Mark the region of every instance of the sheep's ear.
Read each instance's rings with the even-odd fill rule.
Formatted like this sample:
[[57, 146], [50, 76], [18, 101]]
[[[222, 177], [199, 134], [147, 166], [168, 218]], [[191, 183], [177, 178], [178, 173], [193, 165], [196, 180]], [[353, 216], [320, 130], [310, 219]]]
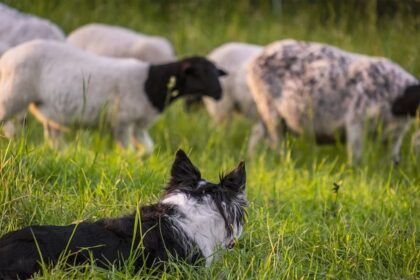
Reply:
[[225, 70], [218, 68], [217, 71], [218, 69], [218, 73], [219, 77], [220, 77], [228, 75], [228, 71], [227, 73]]
[[181, 63], [181, 71], [186, 74], [191, 74], [193, 70], [192, 65], [193, 64], [189, 61], [184, 61], [182, 62]]

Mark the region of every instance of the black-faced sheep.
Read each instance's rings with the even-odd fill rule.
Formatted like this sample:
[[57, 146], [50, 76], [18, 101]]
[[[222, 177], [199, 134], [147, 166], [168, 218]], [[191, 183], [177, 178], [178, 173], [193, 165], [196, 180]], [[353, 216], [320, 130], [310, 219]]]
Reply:
[[[357, 161], [361, 158], [364, 129], [373, 128], [379, 120], [384, 126], [385, 136], [392, 141], [392, 157], [395, 162], [399, 162], [399, 153], [403, 136], [410, 122], [409, 115], [414, 115], [420, 101], [420, 85], [417, 79], [396, 64], [384, 58], [371, 57], [347, 52], [334, 47], [322, 44], [301, 42], [292, 40], [283, 40], [268, 45], [249, 65], [248, 82], [261, 117], [268, 131], [272, 147], [277, 147], [281, 138], [282, 124], [284, 120], [289, 129], [299, 134], [307, 134], [321, 141], [333, 141], [338, 135], [344, 135], [347, 142], [349, 160]], [[257, 135], [252, 141], [257, 142], [261, 135]], [[408, 105], [406, 100], [411, 100]]]
[[102, 115], [106, 124], [112, 129], [119, 144], [126, 147], [130, 144], [135, 145], [139, 142], [143, 144], [147, 153], [152, 152], [153, 144], [146, 130], [154, 122], [167, 105], [181, 96], [190, 95], [205, 95], [220, 99], [222, 92], [219, 80], [219, 73], [214, 64], [202, 57], [193, 57], [162, 65], [153, 65], [134, 59], [118, 59], [94, 55], [67, 44], [44, 40], [36, 40], [21, 45], [6, 52], [0, 59], [0, 121], [5, 121], [28, 109], [43, 123], [46, 137], [54, 142], [64, 127], [81, 126], [94, 127], [98, 125]]
[[170, 42], [165, 38], [157, 36], [151, 36], [135, 32], [125, 28], [96, 23], [82, 26], [70, 33], [67, 39], [68, 43], [85, 50], [100, 55], [124, 58], [134, 58], [154, 64], [167, 63], [175, 60], [174, 50]]

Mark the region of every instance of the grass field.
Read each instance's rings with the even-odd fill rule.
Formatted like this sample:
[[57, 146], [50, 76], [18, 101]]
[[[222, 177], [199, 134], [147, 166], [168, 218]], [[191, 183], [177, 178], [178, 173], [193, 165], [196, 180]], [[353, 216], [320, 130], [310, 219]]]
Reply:
[[[370, 139], [366, 144], [361, 166], [352, 167], [347, 164], [344, 145], [318, 146], [303, 139], [290, 136], [285, 140], [286, 154], [274, 153], [262, 144], [255, 157], [247, 160], [247, 193], [250, 204], [245, 232], [232, 252], [221, 251], [220, 258], [209, 268], [170, 263], [168, 272], [158, 276], [163, 279], [372, 279], [418, 279], [420, 275], [419, 227], [420, 223], [420, 159], [411, 151], [408, 134], [402, 152], [402, 163], [396, 167], [391, 164], [387, 148]], [[31, 118], [21, 138], [11, 141], [0, 138], [0, 234], [31, 224], [53, 224], [62, 225], [88, 219], [116, 216], [131, 212], [137, 205], [156, 201], [168, 176], [174, 153], [179, 148], [185, 149], [207, 179], [217, 180], [219, 172], [231, 169], [244, 158], [251, 123], [239, 116], [230, 124], [214, 124], [202, 108], [188, 114], [183, 111], [182, 104], [178, 103], [169, 109], [150, 131], [157, 148], [151, 157], [142, 159], [132, 152], [123, 152], [115, 147], [110, 136], [105, 132], [78, 131], [67, 136], [67, 146], [58, 152], [43, 143], [41, 126]], [[324, 5], [284, 9], [276, 12], [265, 6], [256, 10], [246, 2], [227, 1], [225, 9], [209, 1], [192, 1], [177, 5], [164, 5], [165, 1], [156, 1], [154, 5], [144, 1], [23, 1], [4, 1], [22, 10], [51, 19], [67, 32], [84, 23], [96, 21], [122, 25], [144, 32], [164, 35], [172, 40], [179, 55], [204, 54], [223, 42], [235, 40], [264, 44], [283, 38], [293, 38], [330, 43], [348, 50], [389, 57], [414, 74], [420, 77], [420, 15], [406, 12], [381, 17], [336, 13], [332, 10], [325, 16], [319, 13]], [[43, 279], [132, 279], [131, 269], [103, 271], [92, 266], [85, 270], [64, 270], [59, 267], [44, 273]], [[139, 279], [157, 277], [141, 272], [134, 276]], [[333, 192], [333, 183], [341, 185], [337, 193]], [[420, 127], [418, 118], [412, 130]]]

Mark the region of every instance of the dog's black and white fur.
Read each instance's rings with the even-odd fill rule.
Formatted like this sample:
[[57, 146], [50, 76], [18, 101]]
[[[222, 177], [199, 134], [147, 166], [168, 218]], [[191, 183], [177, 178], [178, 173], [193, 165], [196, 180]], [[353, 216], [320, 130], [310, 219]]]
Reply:
[[[121, 218], [107, 219], [64, 226], [32, 226], [6, 234], [0, 240], [0, 279], [25, 279], [39, 271], [41, 260], [48, 265], [55, 265], [60, 259], [69, 265], [76, 265], [94, 261], [97, 266], [106, 267], [113, 265], [120, 265], [131, 256], [135, 257], [134, 265], [136, 270], [145, 267], [149, 267], [172, 258], [192, 263], [203, 259], [209, 266], [218, 247], [232, 248], [235, 240], [241, 234], [244, 222], [246, 201], [245, 190], [246, 175], [244, 162], [240, 163], [236, 169], [221, 178], [218, 184], [211, 183], [201, 178], [201, 174], [183, 151], [179, 150], [173, 163], [170, 181], [167, 186], [162, 200], [155, 204], [141, 207], [139, 212], [140, 220], [136, 229], [136, 213]], [[133, 254], [133, 248], [140, 248], [140, 254]]]

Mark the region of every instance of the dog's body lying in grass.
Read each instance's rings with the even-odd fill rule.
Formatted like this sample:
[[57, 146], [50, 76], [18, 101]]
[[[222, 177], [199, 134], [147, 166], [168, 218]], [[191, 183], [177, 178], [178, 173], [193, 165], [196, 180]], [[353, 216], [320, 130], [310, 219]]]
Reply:
[[244, 193], [246, 177], [243, 163], [230, 173], [222, 177], [219, 184], [213, 184], [202, 179], [199, 171], [192, 164], [184, 152], [179, 150], [172, 167], [171, 178], [162, 200], [156, 204], [141, 207], [139, 212], [121, 218], [105, 219], [94, 222], [86, 222], [65, 226], [32, 226], [7, 234], [0, 239], [0, 279], [25, 279], [40, 271], [42, 262], [48, 266], [63, 262], [69, 265], [78, 265], [94, 261], [97, 266], [106, 267], [113, 265], [120, 266], [131, 257], [136, 271], [142, 268], [149, 268], [156, 264], [173, 258], [193, 264], [202, 259], [209, 265], [218, 247], [232, 248], [235, 239], [241, 234], [244, 221], [246, 198]]

